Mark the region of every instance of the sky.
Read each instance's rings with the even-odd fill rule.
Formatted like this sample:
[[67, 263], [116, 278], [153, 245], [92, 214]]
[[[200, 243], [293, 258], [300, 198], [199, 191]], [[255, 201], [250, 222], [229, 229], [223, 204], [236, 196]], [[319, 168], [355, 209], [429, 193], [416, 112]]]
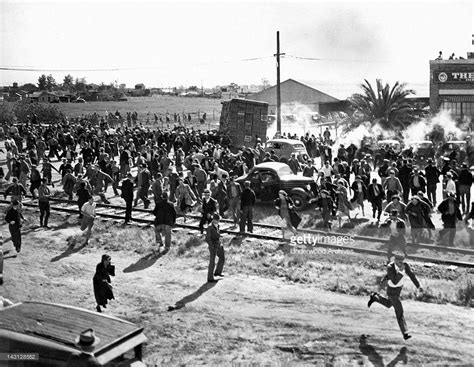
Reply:
[[341, 99], [360, 91], [359, 85], [367, 78], [373, 85], [378, 77], [391, 84], [397, 81], [405, 83], [420, 96], [428, 96], [429, 80], [429, 61], [437, 57], [440, 50], [446, 59], [451, 53], [465, 57], [467, 51], [472, 51], [473, 17], [472, 1], [443, 1], [333, 1], [307, 0], [278, 1], [273, 0], [167, 1], [49, 1], [0, 1], [0, 68], [34, 69], [34, 71], [0, 70], [0, 85], [35, 83], [41, 74], [51, 74], [60, 83], [67, 73], [91, 83], [125, 83], [129, 87], [142, 82], [148, 87], [201, 86], [209, 88], [234, 82], [240, 85], [260, 84], [265, 77], [272, 85], [276, 83], [276, 32], [280, 31], [280, 52], [285, 53], [281, 61], [281, 81], [292, 78]]

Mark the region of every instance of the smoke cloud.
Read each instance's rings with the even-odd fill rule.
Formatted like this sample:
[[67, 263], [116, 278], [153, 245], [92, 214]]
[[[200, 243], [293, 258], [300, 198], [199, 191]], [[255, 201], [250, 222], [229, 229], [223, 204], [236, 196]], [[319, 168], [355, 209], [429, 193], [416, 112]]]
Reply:
[[[312, 118], [313, 115], [318, 113], [306, 106], [298, 103], [292, 103], [290, 104], [282, 104], [281, 108], [282, 114], [282, 129], [281, 133], [291, 134], [292, 135], [297, 134], [298, 137], [304, 136], [306, 133], [318, 135], [319, 133], [319, 128], [316, 123]], [[273, 138], [277, 131], [276, 120], [267, 127], [267, 137], [271, 139]]]
[[431, 140], [435, 131], [439, 132], [444, 136], [444, 140], [464, 140], [469, 134], [469, 122], [467, 121], [460, 124], [456, 123], [452, 118], [449, 111], [444, 110], [435, 115], [435, 116], [423, 119], [409, 126], [403, 133], [405, 146], [409, 145], [411, 142], [419, 140]]

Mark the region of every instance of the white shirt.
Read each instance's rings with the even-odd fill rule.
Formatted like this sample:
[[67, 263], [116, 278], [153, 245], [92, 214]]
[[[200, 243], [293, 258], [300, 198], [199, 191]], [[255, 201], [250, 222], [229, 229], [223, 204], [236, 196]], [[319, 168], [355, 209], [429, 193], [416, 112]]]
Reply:
[[404, 285], [404, 281], [406, 277], [405, 276], [405, 272], [400, 269], [399, 270], [397, 266], [397, 268], [402, 275], [403, 275], [399, 282], [396, 284], [395, 284], [390, 280], [388, 280], [388, 283], [387, 283], [389, 287], [396, 288], [402, 287]]
[[454, 181], [451, 179], [449, 179], [446, 184], [446, 192], [455, 194], [456, 192], [456, 187]]
[[324, 177], [331, 177], [332, 172], [334, 171], [332, 167], [330, 166], [328, 166], [324, 165], [321, 169], [321, 170], [324, 174]]
[[390, 224], [390, 229], [391, 235], [396, 237], [398, 236], [397, 223], [396, 221], [392, 221]]
[[87, 202], [82, 206], [81, 211], [86, 214], [87, 214], [92, 217], [96, 217], [95, 216], [96, 203], [94, 201], [91, 205], [89, 202]]

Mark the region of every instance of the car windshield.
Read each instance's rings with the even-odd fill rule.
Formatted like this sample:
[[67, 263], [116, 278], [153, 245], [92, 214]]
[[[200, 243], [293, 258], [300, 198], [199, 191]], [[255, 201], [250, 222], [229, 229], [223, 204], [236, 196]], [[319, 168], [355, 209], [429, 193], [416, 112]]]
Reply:
[[304, 145], [302, 144], [293, 144], [293, 147], [296, 149], [304, 149]]
[[278, 168], [277, 172], [279, 176], [285, 175], [289, 175], [293, 173], [288, 165], [283, 165], [279, 168]]

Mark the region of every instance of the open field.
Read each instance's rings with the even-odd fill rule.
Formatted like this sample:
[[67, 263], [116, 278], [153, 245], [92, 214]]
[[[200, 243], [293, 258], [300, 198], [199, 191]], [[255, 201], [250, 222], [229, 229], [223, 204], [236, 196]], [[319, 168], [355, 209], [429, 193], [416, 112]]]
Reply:
[[393, 311], [377, 305], [367, 310], [367, 294], [379, 289], [378, 283], [383, 273], [384, 265], [382, 259], [369, 256], [322, 253], [312, 257], [291, 254], [289, 245], [224, 237], [227, 261], [224, 271], [226, 277], [216, 284], [205, 284], [208, 258], [207, 245], [194, 234], [182, 230], [174, 232], [171, 252], [165, 254], [153, 252], [154, 233], [150, 227], [124, 227], [111, 222], [97, 221], [90, 244], [83, 247], [76, 217], [53, 215], [50, 222], [52, 230], [39, 229], [37, 215], [27, 210], [22, 253], [15, 257], [5, 224], [0, 227], [6, 241], [5, 283], [1, 289], [2, 295], [15, 301], [24, 300], [52, 301], [93, 309], [92, 275], [102, 253], [110, 253], [118, 275], [112, 280], [116, 298], [104, 312], [142, 325], [149, 340], [145, 350], [145, 360], [148, 365], [210, 364], [217, 365], [243, 364], [346, 366], [382, 366], [386, 363], [416, 365], [468, 365], [473, 362], [474, 316], [473, 309], [460, 306], [473, 275], [464, 269], [450, 270], [444, 267], [425, 269], [420, 263], [413, 266], [425, 290], [425, 295], [417, 293], [410, 283], [402, 293], [408, 326], [414, 337], [408, 342], [403, 342]]
[[150, 120], [153, 121], [154, 114], [161, 115], [165, 118], [166, 113], [170, 113], [170, 118], [173, 119], [173, 114], [178, 113], [182, 114], [183, 112], [192, 114], [192, 120], [197, 120], [198, 113], [206, 113], [209, 121], [218, 121], [220, 116], [221, 106], [221, 100], [204, 98], [193, 98], [155, 95], [148, 97], [128, 97], [128, 101], [120, 102], [113, 101], [107, 102], [67, 103], [54, 104], [69, 117], [78, 117], [96, 112], [103, 117], [107, 112], [119, 111], [125, 119], [126, 113], [136, 111], [140, 122], [145, 122], [147, 118], [147, 113], [150, 112]]

